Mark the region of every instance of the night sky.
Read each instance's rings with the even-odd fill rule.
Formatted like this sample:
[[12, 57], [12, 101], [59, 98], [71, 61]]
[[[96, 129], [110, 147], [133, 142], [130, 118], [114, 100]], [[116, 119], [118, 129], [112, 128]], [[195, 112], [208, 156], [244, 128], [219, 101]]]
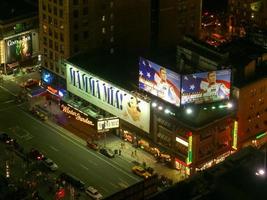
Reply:
[[203, 0], [203, 10], [206, 11], [220, 11], [218, 12], [226, 10], [227, 5], [228, 1], [229, 0]]

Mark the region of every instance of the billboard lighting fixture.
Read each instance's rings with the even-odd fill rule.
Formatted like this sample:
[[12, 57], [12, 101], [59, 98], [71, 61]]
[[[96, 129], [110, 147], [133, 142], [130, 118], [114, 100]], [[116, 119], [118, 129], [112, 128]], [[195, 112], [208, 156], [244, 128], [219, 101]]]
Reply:
[[161, 106], [159, 106], [158, 109], [161, 110], [164, 108]]
[[207, 110], [207, 107], [204, 107], [203, 110]]
[[192, 114], [193, 110], [191, 108], [187, 108], [186, 110], [186, 114]]
[[230, 102], [228, 102], [227, 105], [228, 108], [232, 108], [233, 106], [234, 105]]
[[156, 101], [155, 103], [154, 101], [152, 104], [152, 107], [156, 107], [157, 105]]
[[217, 108], [214, 106], [212, 106], [213, 111], [215, 109]]
[[226, 106], [223, 105], [219, 105], [219, 108], [224, 108]]
[[169, 115], [170, 111], [169, 109], [165, 109], [164, 111], [167, 115], [168, 113]]

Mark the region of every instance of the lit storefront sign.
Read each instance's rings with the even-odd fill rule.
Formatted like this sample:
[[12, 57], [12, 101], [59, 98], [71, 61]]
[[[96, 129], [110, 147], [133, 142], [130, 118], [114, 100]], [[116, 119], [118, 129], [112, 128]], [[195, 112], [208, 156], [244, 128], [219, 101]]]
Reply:
[[58, 94], [58, 90], [57, 90], [50, 86], [47, 86], [48, 93], [49, 92], [53, 94], [56, 95]]
[[102, 109], [107, 111], [112, 114], [149, 133], [150, 121], [150, 103], [143, 100], [137, 97], [125, 90], [121, 89], [114, 85], [82, 70], [71, 65], [67, 64], [66, 69], [66, 78], [67, 90], [72, 93]]
[[98, 131], [102, 131], [108, 129], [118, 128], [119, 126], [119, 118], [104, 118], [106, 119], [101, 119], [98, 121], [97, 122], [97, 129]]
[[265, 133], [262, 133], [256, 136], [256, 139], [259, 139], [265, 137], [267, 134], [267, 132], [263, 132]]
[[177, 142], [187, 147], [188, 147], [188, 142], [183, 140], [178, 137], [176, 137], [176, 142]]
[[187, 164], [191, 164], [192, 162], [192, 132], [189, 133], [188, 142], [188, 151]]
[[68, 114], [74, 116], [76, 120], [80, 121], [87, 124], [91, 126], [95, 126], [94, 122], [89, 119], [87, 114], [83, 113], [75, 108], [68, 104], [65, 104], [61, 102], [61, 103], [60, 107], [63, 112]]
[[236, 150], [237, 148], [237, 141], [238, 137], [237, 139], [238, 135], [238, 132], [237, 134], [238, 130], [238, 123], [236, 120], [234, 123], [234, 127], [232, 132], [233, 138], [233, 143], [232, 148]]

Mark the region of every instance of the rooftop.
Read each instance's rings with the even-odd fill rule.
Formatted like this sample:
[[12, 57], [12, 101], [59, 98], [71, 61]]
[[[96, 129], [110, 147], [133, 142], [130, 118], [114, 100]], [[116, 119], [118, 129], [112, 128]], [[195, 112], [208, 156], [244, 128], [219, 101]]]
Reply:
[[[138, 81], [139, 65], [138, 67], [139, 56], [121, 54], [117, 55], [110, 55], [98, 53], [93, 54], [85, 53], [80, 53], [66, 60], [78, 67], [87, 71], [129, 91], [138, 91]], [[139, 90], [139, 92], [144, 94], [152, 99], [157, 101], [169, 108], [173, 112], [175, 113], [175, 118], [179, 118], [181, 122], [190, 127], [191, 128], [195, 128], [197, 129], [202, 127], [213, 121], [218, 120], [233, 114], [233, 110], [224, 108], [224, 109], [219, 108], [220, 102], [215, 103], [211, 104], [195, 105], [190, 106], [193, 110], [193, 114], [191, 115], [186, 114], [184, 107], [176, 107], [176, 106], [164, 101], [157, 97], [147, 93]], [[169, 59], [173, 57], [163, 57], [164, 54], [154, 53], [153, 54], [142, 56], [152, 61], [159, 64], [159, 65], [170, 66], [175, 59]], [[174, 70], [175, 66], [171, 69]], [[215, 106], [215, 109], [211, 108]], [[185, 106], [188, 107], [189, 105]]]
[[21, 19], [36, 15], [37, 17], [37, 9], [35, 6], [31, 5], [24, 0], [1, 0], [0, 3], [1, 12], [0, 13], [0, 24], [3, 24], [14, 21], [18, 19]]

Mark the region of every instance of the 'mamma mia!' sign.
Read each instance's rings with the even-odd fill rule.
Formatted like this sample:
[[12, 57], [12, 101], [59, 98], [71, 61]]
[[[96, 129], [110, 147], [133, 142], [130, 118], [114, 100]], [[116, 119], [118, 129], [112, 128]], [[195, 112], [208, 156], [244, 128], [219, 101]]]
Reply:
[[134, 96], [126, 90], [121, 89], [116, 86], [93, 75], [85, 71], [71, 65], [67, 63], [66, 68], [66, 72], [67, 90], [72, 93], [78, 96], [102, 109], [124, 120], [145, 131], [149, 133], [150, 119], [150, 103], [147, 102], [139, 98]]

